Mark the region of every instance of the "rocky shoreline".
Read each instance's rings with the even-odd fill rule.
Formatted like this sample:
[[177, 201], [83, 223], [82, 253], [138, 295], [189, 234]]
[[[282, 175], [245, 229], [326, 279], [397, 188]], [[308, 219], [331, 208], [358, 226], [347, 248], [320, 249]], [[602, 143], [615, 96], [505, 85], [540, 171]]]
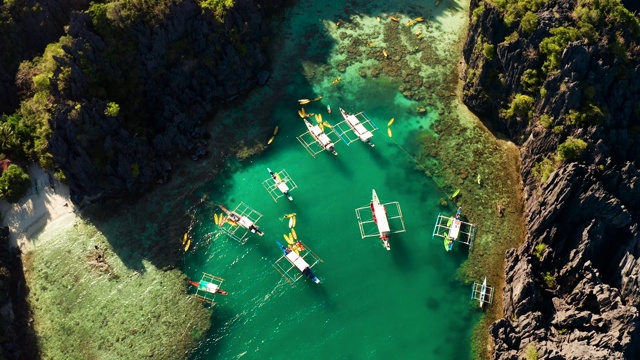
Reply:
[[[638, 158], [640, 139], [637, 129], [640, 80], [640, 53], [634, 33], [614, 20], [598, 29], [602, 35], [597, 39], [582, 38], [568, 43], [560, 55], [557, 69], [536, 80], [538, 92], [527, 92], [527, 71], [543, 68], [550, 55], [540, 50], [544, 40], [572, 27], [579, 28], [578, 1], [547, 1], [534, 12], [537, 26], [532, 33], [525, 33], [525, 23], [504, 21], [509, 12], [483, 0], [471, 0], [469, 35], [465, 44], [464, 102], [496, 132], [504, 134], [521, 146], [527, 232], [525, 243], [517, 249], [509, 250], [506, 255], [503, 318], [496, 321], [489, 330], [493, 347], [492, 359], [540, 358], [545, 359], [629, 359], [639, 357], [638, 334], [640, 297], [637, 285], [640, 268], [638, 240], [638, 212], [640, 201]], [[555, 151], [570, 138], [583, 139], [588, 145], [585, 152], [568, 161], [559, 161]], [[519, 94], [530, 96], [529, 109], [506, 117]], [[607, 43], [617, 33], [618, 41], [627, 45], [625, 62]], [[545, 159], [551, 159], [545, 177], [540, 176]], [[590, 118], [598, 112], [594, 108], [603, 109], [604, 117]]]

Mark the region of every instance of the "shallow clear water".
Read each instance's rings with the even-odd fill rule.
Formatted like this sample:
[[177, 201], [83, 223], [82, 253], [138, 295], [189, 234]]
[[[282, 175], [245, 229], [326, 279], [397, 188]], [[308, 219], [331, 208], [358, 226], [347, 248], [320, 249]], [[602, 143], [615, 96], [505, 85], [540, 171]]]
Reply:
[[[401, 96], [396, 85], [385, 77], [360, 79], [354, 67], [349, 67], [343, 74], [329, 68], [321, 81], [300, 71], [289, 74], [289, 84], [275, 103], [271, 103], [266, 116], [274, 119], [280, 130], [270, 148], [261, 155], [241, 163], [229, 162], [227, 174], [200, 188], [207, 201], [191, 209], [194, 219], [191, 231], [194, 242], [185, 259], [187, 275], [197, 281], [203, 271], [227, 279], [222, 286], [230, 295], [216, 297], [212, 328], [195, 355], [195, 359], [269, 358], [406, 359], [464, 359], [470, 357], [470, 333], [478, 314], [469, 300], [471, 289], [455, 279], [456, 270], [467, 256], [468, 248], [460, 247], [449, 253], [444, 251], [442, 241], [431, 239], [438, 212], [453, 213], [455, 209], [439, 207], [439, 199], [447, 196], [433, 181], [415, 168], [413, 159], [418, 132], [427, 130], [437, 115], [434, 103], [423, 117], [415, 113], [416, 103]], [[299, 98], [312, 98], [324, 95], [323, 100], [304, 106], [307, 112], [322, 113], [324, 120], [334, 124], [342, 120], [338, 108], [342, 107], [351, 112], [365, 111], [381, 129], [373, 134], [373, 148], [358, 141], [348, 146], [341, 142], [337, 144], [338, 157], [324, 152], [313, 158], [295, 138], [307, 130], [297, 114]], [[294, 288], [284, 281], [272, 264], [283, 254], [276, 244], [290, 231], [283, 215], [297, 212], [296, 234], [324, 261], [312, 268], [322, 283], [316, 284], [305, 278], [299, 280]], [[407, 232], [391, 235], [391, 251], [386, 251], [376, 237], [361, 239], [354, 209], [369, 204], [373, 188], [383, 202], [400, 202]], [[241, 201], [264, 215], [258, 223], [265, 236], [251, 235], [245, 244], [238, 243], [217, 229], [212, 218], [216, 203], [234, 209]], [[337, 1], [319, 4], [303, 1], [292, 11], [293, 19], [282, 35], [291, 37], [290, 47], [295, 47], [295, 32], [307, 22], [322, 22], [338, 9], [343, 17], [356, 13], [356, 8]], [[298, 186], [292, 193], [293, 203], [281, 197], [276, 204], [261, 184], [269, 177], [267, 166], [276, 171], [286, 169]], [[427, 12], [433, 2], [408, 1], [395, 3], [395, 10], [366, 5], [369, 18], [392, 11]], [[439, 16], [453, 18], [453, 26], [462, 26], [466, 13], [462, 6], [441, 8]], [[318, 69], [314, 59], [292, 58], [293, 68]], [[340, 41], [335, 39], [334, 49], [325, 49], [328, 65], [340, 59], [334, 52]], [[387, 134], [387, 122], [395, 117], [392, 139]], [[332, 85], [330, 81], [339, 75], [344, 79], [338, 86]], [[446, 28], [435, 14], [433, 21]], [[333, 113], [327, 114], [326, 105], [331, 105]]]

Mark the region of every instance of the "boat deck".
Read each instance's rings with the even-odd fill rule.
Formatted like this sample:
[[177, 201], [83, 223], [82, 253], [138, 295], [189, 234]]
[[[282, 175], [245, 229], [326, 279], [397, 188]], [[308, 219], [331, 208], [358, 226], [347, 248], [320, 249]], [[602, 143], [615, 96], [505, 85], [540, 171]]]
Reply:
[[[229, 236], [235, 240], [243, 244], [247, 241], [249, 232], [248, 228], [252, 225], [255, 225], [257, 222], [263, 215], [251, 208], [242, 201], [235, 209], [230, 211], [240, 217], [237, 223], [232, 223], [225, 221], [219, 224], [219, 227]], [[225, 212], [221, 216], [227, 216]]]
[[454, 217], [450, 217], [439, 214], [435, 225], [432, 237], [436, 237], [436, 236], [462, 243], [471, 247], [475, 237], [476, 229], [476, 225], [474, 224], [462, 221]]
[[[375, 210], [373, 212], [371, 204], [355, 209], [358, 224], [362, 238], [373, 237], [380, 237], [381, 231], [385, 230], [389, 234], [401, 233], [406, 231], [406, 229], [400, 205], [398, 202], [379, 203], [381, 212], [376, 214], [376, 219], [374, 219], [373, 217]], [[383, 224], [384, 220], [379, 221], [378, 225], [376, 223], [377, 219], [386, 219], [386, 226]]]
[[273, 266], [290, 285], [294, 287], [296, 282], [303, 277], [302, 271], [307, 268], [313, 268], [317, 263], [322, 261], [305, 243], [300, 242], [304, 249], [298, 253], [291, 251], [289, 253], [281, 255], [279, 259], [274, 262]]
[[[308, 130], [304, 133], [298, 136], [297, 139], [310, 154], [310, 155], [314, 157], [318, 154], [328, 149], [329, 145], [335, 147], [336, 142], [340, 139], [340, 135], [331, 128], [326, 132], [321, 129], [319, 125], [312, 125], [306, 120]], [[334, 149], [334, 154], [337, 155], [337, 153]]]
[[198, 300], [211, 305], [215, 304], [214, 300], [217, 290], [220, 289], [222, 283], [224, 279], [204, 272], [200, 282], [200, 286], [196, 287], [196, 292], [193, 296]]
[[334, 125], [335, 131], [346, 144], [349, 145], [355, 141], [369, 142], [373, 136], [373, 132], [379, 129], [377, 125], [363, 112], [355, 114], [348, 114], [346, 117], [343, 115], [344, 120]]
[[283, 197], [285, 192], [290, 192], [297, 188], [297, 185], [285, 169], [275, 173], [280, 180], [279, 182], [273, 179], [271, 176], [262, 182], [263, 187], [264, 187], [275, 202], [282, 197]]

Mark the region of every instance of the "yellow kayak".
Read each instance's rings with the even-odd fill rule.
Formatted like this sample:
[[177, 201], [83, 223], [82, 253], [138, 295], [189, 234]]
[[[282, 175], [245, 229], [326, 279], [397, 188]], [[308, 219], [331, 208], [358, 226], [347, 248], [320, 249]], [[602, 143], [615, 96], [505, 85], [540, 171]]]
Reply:
[[329, 123], [325, 121], [323, 121], [322, 124], [323, 126], [328, 128], [331, 129], [332, 127], [333, 126]]
[[270, 145], [273, 141], [275, 136], [272, 136], [268, 141], [268, 143], [266, 144]]
[[289, 213], [291, 214], [287, 214], [283, 217], [286, 218], [290, 218], [296, 215], [296, 213]]
[[298, 236], [297, 238], [297, 234], [294, 228], [291, 228], [291, 233], [293, 237], [294, 240], [297, 240]]
[[392, 132], [390, 128], [388, 128], [388, 136], [391, 137], [392, 137]]
[[388, 126], [390, 126], [394, 123], [395, 119], [396, 118], [392, 118], [388, 123]]
[[273, 133], [274, 136], [277, 135], [279, 128], [280, 127], [276, 126]]
[[220, 223], [220, 219], [219, 214], [215, 213], [214, 214], [214, 223], [217, 225], [221, 224]]
[[288, 244], [293, 244], [294, 242], [292, 238], [291, 238], [289, 234], [285, 234], [283, 235], [285, 239]]
[[186, 242], [188, 237], [188, 233], [185, 233], [182, 240], [182, 241], [183, 246]]
[[295, 216], [293, 216], [292, 219], [293, 219], [293, 223], [291, 227], [292, 227], [292, 228], [296, 226], [297, 220]]
[[184, 248], [185, 253], [186, 252], [186, 250], [187, 252], [190, 247], [191, 243], [191, 239], [189, 239], [186, 244]]

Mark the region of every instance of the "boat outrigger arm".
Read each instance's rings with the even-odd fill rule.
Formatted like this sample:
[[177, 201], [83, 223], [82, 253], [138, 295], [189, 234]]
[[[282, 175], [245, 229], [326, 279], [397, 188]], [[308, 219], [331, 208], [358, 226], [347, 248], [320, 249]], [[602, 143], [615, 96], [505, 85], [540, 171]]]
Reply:
[[264, 188], [268, 191], [271, 196], [276, 202], [280, 197], [285, 196], [291, 201], [293, 201], [293, 198], [290, 194], [291, 191], [298, 187], [295, 183], [284, 169], [279, 172], [273, 172], [270, 168], [266, 168], [271, 176], [271, 178], [267, 179], [262, 182]]
[[[230, 210], [221, 205], [217, 205], [225, 214], [214, 214], [214, 218], [218, 226], [230, 236], [243, 244], [246, 240], [246, 236], [248, 232], [254, 233], [260, 236], [264, 236], [264, 232], [260, 230], [256, 223], [263, 215], [252, 209], [242, 202], [234, 210]], [[236, 234], [241, 230], [243, 230], [240, 235]]]
[[197, 282], [196, 281], [188, 280], [188, 283], [194, 286], [196, 290], [194, 297], [199, 300], [206, 303], [213, 305], [214, 303], [213, 301], [216, 294], [227, 295], [228, 292], [220, 288], [222, 283], [224, 279], [207, 273], [203, 273], [201, 280]]
[[312, 124], [306, 119], [304, 119], [305, 126], [307, 127], [308, 131], [297, 137], [298, 140], [313, 157], [319, 153], [326, 150], [334, 155], [339, 155], [335, 150], [335, 140], [333, 140], [328, 136], [335, 133], [336, 141], [340, 135], [330, 129], [329, 135], [323, 131], [324, 125], [316, 125]]
[[454, 242], [459, 242], [471, 246], [475, 237], [476, 225], [471, 223], [465, 222], [461, 220], [461, 208], [458, 209], [454, 217], [446, 217], [439, 213], [434, 229], [432, 237], [438, 236], [443, 238], [445, 249], [448, 251], [452, 249]]
[[[356, 209], [356, 214], [362, 238], [376, 236], [380, 239], [384, 247], [388, 250], [390, 250], [389, 238], [391, 233], [400, 233], [406, 231], [399, 202], [381, 203], [375, 190], [372, 190], [372, 199], [369, 206], [363, 207]], [[371, 214], [371, 220], [362, 220], [367, 212]], [[392, 210], [391, 216], [387, 213], [388, 208]], [[394, 223], [393, 231], [391, 224], [392, 220]], [[370, 225], [375, 223], [375, 228]]]
[[[295, 247], [282, 245], [280, 242], [276, 242], [284, 254], [274, 263], [274, 267], [293, 287], [295, 282], [304, 276], [309, 278], [316, 283], [320, 283], [320, 280], [312, 273], [311, 268], [320, 261], [323, 261], [309, 249], [307, 245], [299, 241]], [[285, 258], [290, 265], [285, 267], [281, 263]], [[297, 274], [291, 274], [292, 269], [296, 269]]]
[[344, 142], [348, 145], [359, 139], [361, 141], [373, 147], [376, 145], [370, 141], [373, 136], [372, 132], [379, 129], [377, 125], [363, 112], [355, 114], [350, 114], [342, 108], [339, 108], [344, 120], [335, 125], [336, 131]]
[[485, 276], [482, 284], [475, 282], [474, 283], [472, 288], [472, 292], [471, 299], [480, 301], [479, 302], [480, 309], [485, 304], [492, 304], [494, 289], [493, 287], [487, 285], [487, 280]]

